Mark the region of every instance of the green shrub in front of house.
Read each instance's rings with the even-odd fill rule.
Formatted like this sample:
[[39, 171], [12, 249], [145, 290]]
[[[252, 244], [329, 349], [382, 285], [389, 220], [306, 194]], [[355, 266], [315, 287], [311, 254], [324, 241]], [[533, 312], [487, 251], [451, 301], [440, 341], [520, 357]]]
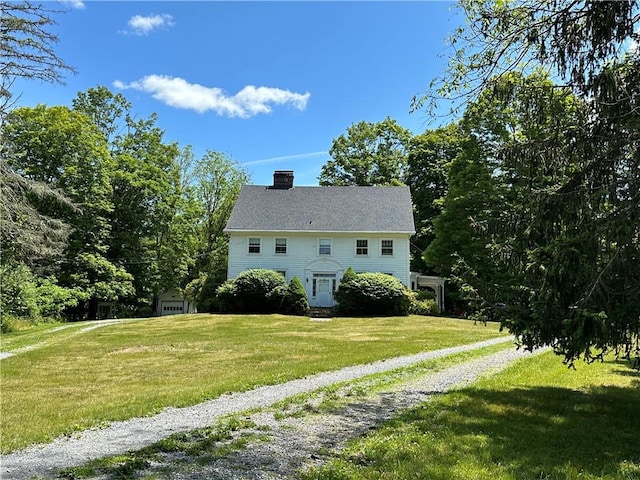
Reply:
[[216, 291], [216, 298], [221, 311], [227, 313], [271, 313], [278, 312], [287, 288], [287, 282], [281, 274], [272, 270], [264, 269], [250, 269], [242, 272], [234, 279], [225, 281]]
[[362, 316], [366, 315], [377, 316], [406, 315], [410, 314], [411, 293], [397, 278], [383, 273], [360, 273], [344, 277], [335, 293], [335, 298], [338, 303], [334, 311], [338, 315], [347, 315]]
[[184, 296], [190, 301], [195, 303], [197, 311], [203, 313], [212, 313], [218, 311], [219, 307], [217, 301], [217, 289], [220, 287], [224, 280], [213, 274], [201, 273], [199, 277], [191, 281], [184, 288]]
[[437, 303], [435, 299], [435, 293], [429, 290], [411, 291], [411, 302], [409, 312], [410, 314], [415, 315], [431, 316], [441, 314]]
[[418, 315], [429, 316], [438, 315], [440, 312], [437, 304], [435, 300], [431, 299], [421, 300], [417, 298], [412, 298], [410, 306], [409, 313], [413, 315]]
[[309, 309], [307, 294], [305, 289], [302, 283], [297, 276], [294, 276], [285, 290], [281, 302], [279, 312], [281, 313], [293, 315], [306, 315]]

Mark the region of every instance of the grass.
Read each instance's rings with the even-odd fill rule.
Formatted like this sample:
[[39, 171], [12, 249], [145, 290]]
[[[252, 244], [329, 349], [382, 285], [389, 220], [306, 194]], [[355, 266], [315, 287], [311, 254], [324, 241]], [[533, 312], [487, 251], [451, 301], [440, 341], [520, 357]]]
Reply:
[[507, 349], [512, 349], [513, 345], [507, 342], [445, 356], [441, 358], [433, 359], [393, 370], [366, 376], [355, 380], [333, 384], [308, 393], [298, 394], [276, 403], [270, 408], [277, 419], [289, 417], [301, 417], [309, 414], [330, 412], [355, 401], [368, 397], [380, 392], [388, 391], [395, 386], [403, 384], [428, 374], [433, 374], [455, 365], [495, 353]]
[[[249, 415], [261, 410], [254, 410], [226, 416], [212, 426], [172, 435], [148, 447], [122, 455], [116, 455], [95, 460], [83, 465], [65, 469], [60, 474], [65, 478], [81, 479], [100, 475], [120, 479], [124, 470], [128, 478], [153, 478], [159, 472], [163, 472], [163, 478], [171, 478], [174, 473], [170, 465], [161, 466], [165, 456], [172, 458], [168, 463], [193, 464], [207, 464], [236, 450], [246, 448], [249, 442], [268, 441], [266, 433], [271, 427], [255, 425]], [[264, 410], [273, 412], [276, 418], [294, 417], [334, 411], [351, 402], [358, 401], [375, 393], [387, 390], [395, 385], [404, 383], [422, 375], [439, 371], [453, 365], [513, 347], [506, 343], [491, 346], [459, 353], [382, 373], [369, 375], [360, 379], [328, 386], [307, 394], [295, 395]], [[318, 452], [320, 456], [329, 454], [327, 450]]]
[[71, 331], [79, 331], [87, 326], [89, 322], [67, 323], [67, 324], [52, 322], [46, 323], [40, 323], [29, 325], [25, 325], [21, 328], [9, 333], [0, 334], [0, 351], [5, 352], [13, 352], [18, 351], [23, 348], [31, 347], [42, 344], [49, 341], [55, 341], [56, 338], [60, 338], [68, 336]]
[[449, 393], [408, 411], [366, 438], [351, 443], [349, 447], [323, 467], [301, 474], [303, 480], [418, 479], [443, 480], [456, 479], [493, 480], [540, 479], [593, 480], [597, 479], [640, 480], [640, 373], [630, 368], [628, 364], [610, 359], [603, 363], [579, 365], [577, 371], [569, 370], [550, 352], [515, 363], [505, 371], [461, 390]]
[[97, 459], [80, 466], [70, 467], [59, 472], [59, 477], [71, 479], [80, 479], [98, 476], [105, 476], [109, 478], [143, 478], [141, 471], [145, 470], [153, 463], [161, 462], [165, 455], [171, 455], [174, 462], [189, 463], [210, 463], [213, 459], [218, 458], [245, 447], [249, 441], [256, 441], [261, 438], [255, 433], [248, 434], [243, 431], [255, 427], [254, 422], [231, 415], [218, 420], [215, 425], [185, 433], [174, 434], [150, 446], [134, 452]]
[[[7, 452], [108, 422], [156, 413], [168, 406], [187, 406], [233, 391], [242, 391], [261, 385], [274, 384], [320, 372], [391, 357], [474, 342], [501, 335], [495, 325], [474, 325], [469, 321], [431, 317], [343, 318], [325, 322], [311, 322], [308, 318], [277, 315], [262, 316], [200, 315], [165, 317], [105, 326], [91, 330], [81, 330], [74, 326], [66, 330], [35, 332], [31, 338], [39, 347], [2, 360], [1, 367], [2, 395], [0, 399], [1, 427], [0, 451]], [[23, 348], [28, 344], [25, 335], [3, 334], [3, 344]]]

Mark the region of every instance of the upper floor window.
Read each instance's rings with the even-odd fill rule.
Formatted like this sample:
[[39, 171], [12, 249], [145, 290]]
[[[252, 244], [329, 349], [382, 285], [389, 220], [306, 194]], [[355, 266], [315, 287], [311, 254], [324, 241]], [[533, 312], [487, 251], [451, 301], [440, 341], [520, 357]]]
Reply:
[[368, 240], [366, 239], [356, 239], [356, 255], [368, 255]]
[[287, 239], [285, 238], [276, 238], [275, 241], [275, 251], [274, 249], [275, 254], [286, 254], [287, 252]]
[[318, 254], [321, 255], [331, 255], [331, 239], [319, 239], [318, 248]]
[[250, 237], [248, 240], [248, 253], [258, 253], [258, 255], [261, 251], [261, 239], [258, 237]]
[[386, 256], [394, 255], [393, 254], [393, 240], [382, 240], [381, 243], [381, 255]]

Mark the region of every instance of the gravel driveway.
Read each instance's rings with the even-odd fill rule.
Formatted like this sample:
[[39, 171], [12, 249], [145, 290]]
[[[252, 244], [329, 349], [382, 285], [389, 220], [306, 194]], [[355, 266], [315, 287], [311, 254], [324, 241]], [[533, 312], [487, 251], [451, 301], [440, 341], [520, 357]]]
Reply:
[[[402, 410], [429, 399], [430, 396], [474, 381], [481, 375], [497, 370], [528, 354], [511, 348], [483, 358], [457, 365], [437, 373], [426, 375], [417, 380], [353, 403], [336, 412], [276, 420], [273, 414], [263, 410], [250, 416], [264, 438], [245, 448], [204, 465], [199, 465], [193, 462], [176, 462], [169, 458], [150, 467], [156, 478], [187, 479], [288, 479], [297, 469], [321, 460], [317, 452], [341, 447], [347, 440], [357, 437]], [[92, 459], [134, 451], [154, 443], [174, 433], [185, 432], [213, 424], [223, 416], [253, 409], [263, 409], [296, 394], [313, 391], [336, 383], [351, 381], [367, 375], [384, 372], [452, 354], [504, 342], [513, 342], [513, 338], [503, 337], [472, 344], [386, 360], [319, 374], [277, 385], [261, 387], [247, 392], [227, 395], [192, 407], [166, 409], [158, 415], [112, 423], [106, 428], [83, 431], [71, 437], [60, 438], [48, 444], [32, 446], [24, 450], [0, 456], [0, 478], [4, 480], [40, 478], [55, 478], [55, 473], [63, 468], [80, 465]]]

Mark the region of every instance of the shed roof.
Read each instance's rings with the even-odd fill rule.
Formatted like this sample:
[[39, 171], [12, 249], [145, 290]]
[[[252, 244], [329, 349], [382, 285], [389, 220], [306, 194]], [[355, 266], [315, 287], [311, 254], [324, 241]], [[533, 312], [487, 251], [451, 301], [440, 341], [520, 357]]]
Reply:
[[265, 186], [246, 185], [242, 187], [239, 197], [229, 219], [225, 232], [253, 231], [296, 232], [300, 231], [315, 232], [348, 232], [415, 233], [411, 198], [409, 188], [405, 186], [347, 186], [295, 187], [287, 189], [276, 189]]

